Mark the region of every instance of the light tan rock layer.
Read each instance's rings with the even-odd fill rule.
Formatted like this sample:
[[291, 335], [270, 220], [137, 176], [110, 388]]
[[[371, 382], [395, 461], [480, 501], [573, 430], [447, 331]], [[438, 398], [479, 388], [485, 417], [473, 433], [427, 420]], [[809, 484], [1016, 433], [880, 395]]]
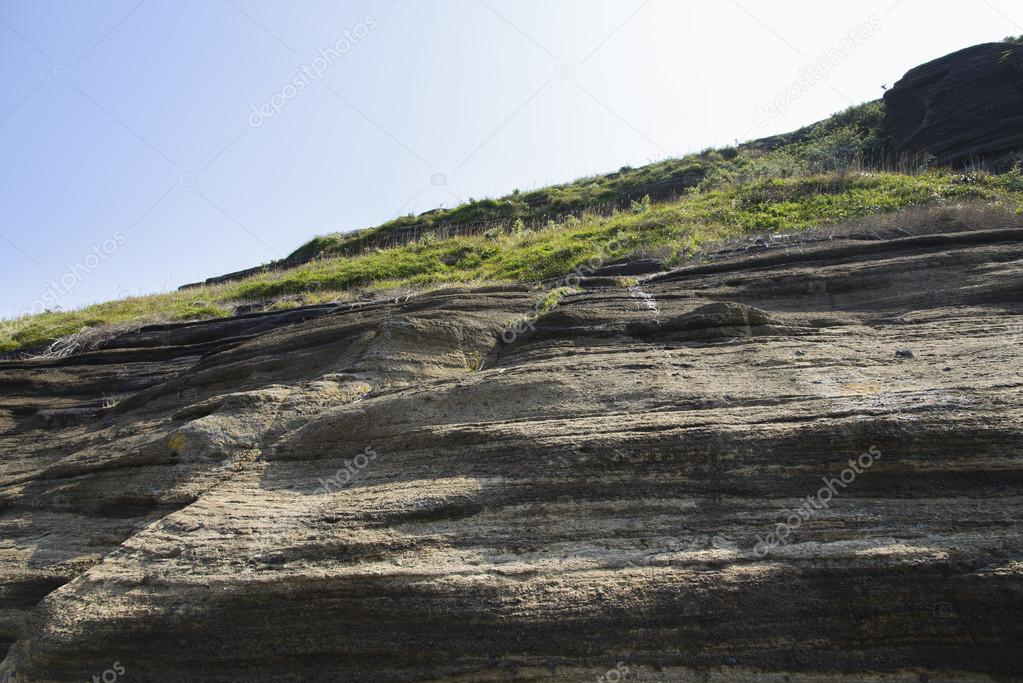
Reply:
[[1023, 230], [978, 231], [894, 240], [839, 240], [684, 268], [630, 286], [600, 282], [567, 299], [509, 344], [500, 333], [530, 315], [539, 294], [521, 288], [450, 291], [352, 309], [314, 308], [124, 334], [101, 350], [61, 360], [0, 362], [0, 534], [0, 632], [9, 651], [1, 670], [15, 681], [82, 681], [121, 665], [125, 681], [615, 681], [1004, 681], [1023, 672], [1023, 514], [1021, 438]]

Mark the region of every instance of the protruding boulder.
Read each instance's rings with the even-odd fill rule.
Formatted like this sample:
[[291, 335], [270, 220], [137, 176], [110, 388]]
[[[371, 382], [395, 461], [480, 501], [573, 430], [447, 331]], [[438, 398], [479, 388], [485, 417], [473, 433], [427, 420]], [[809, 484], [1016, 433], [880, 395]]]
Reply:
[[889, 138], [892, 161], [914, 163], [928, 159], [940, 164], [965, 165], [979, 162], [1001, 170], [1011, 166], [1023, 149], [1023, 45], [1012, 43], [987, 43], [961, 50], [912, 69], [885, 94], [886, 114], [885, 128]]
[[770, 325], [775, 322], [767, 312], [745, 304], [734, 302], [717, 302], [700, 306], [693, 310], [677, 316], [662, 320], [646, 321], [629, 325], [630, 333], [643, 335], [672, 333], [676, 336], [695, 339], [726, 337], [751, 336], [753, 328]]

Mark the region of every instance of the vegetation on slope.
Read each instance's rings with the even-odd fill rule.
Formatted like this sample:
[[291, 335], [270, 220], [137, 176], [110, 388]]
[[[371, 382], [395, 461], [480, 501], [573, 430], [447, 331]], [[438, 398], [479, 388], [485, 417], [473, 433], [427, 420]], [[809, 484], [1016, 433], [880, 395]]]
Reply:
[[636, 208], [607, 215], [584, 214], [538, 229], [505, 234], [455, 237], [444, 240], [425, 239], [403, 247], [375, 250], [356, 257], [321, 259], [301, 268], [261, 275], [225, 287], [222, 293], [230, 299], [254, 300], [319, 291], [340, 291], [382, 283], [421, 286], [443, 283], [479, 281], [537, 281], [556, 277], [593, 258], [601, 258], [603, 245], [616, 239], [627, 242], [631, 250], [656, 250], [673, 263], [693, 254], [702, 243], [764, 230], [787, 232], [941, 200], [986, 199], [1019, 199], [1007, 178], [979, 173], [930, 172], [917, 175], [863, 173], [777, 178], [694, 193], [675, 201], [658, 204], [637, 203]]
[[[400, 288], [409, 290], [454, 283], [511, 281], [532, 282], [560, 277], [582, 264], [608, 258], [607, 244], [628, 245], [618, 256], [648, 252], [675, 264], [693, 256], [703, 244], [765, 231], [789, 232], [935, 203], [977, 200], [1000, 203], [1017, 212], [1023, 204], [1023, 180], [1018, 169], [1005, 175], [935, 169], [870, 170], [879, 166], [885, 144], [880, 134], [880, 103], [869, 103], [806, 129], [736, 148], [715, 151], [529, 193], [467, 205], [445, 212], [446, 219], [506, 212], [498, 225], [448, 237], [421, 230], [417, 239], [389, 247], [363, 245], [357, 250], [348, 236], [324, 236], [302, 248], [316, 249], [320, 257], [299, 267], [262, 273], [234, 282], [106, 303], [74, 311], [53, 311], [0, 325], [0, 351], [28, 347], [94, 326], [217, 317], [231, 314], [240, 303], [259, 302], [275, 308], [351, 298], [360, 292]], [[672, 180], [699, 167], [697, 184], [659, 202], [645, 195], [610, 211], [603, 200], [625, 188], [642, 187], [647, 181]], [[545, 195], [545, 220], [536, 219], [523, 196]], [[375, 229], [382, 235], [403, 224], [394, 222]], [[551, 215], [552, 207], [565, 212]]]
[[517, 222], [530, 229], [543, 228], [550, 220], [559, 223], [585, 212], [605, 214], [630, 207], [631, 202], [650, 196], [653, 201], [671, 200], [695, 188], [712, 189], [726, 182], [748, 182], [764, 178], [823, 173], [858, 165], [877, 169], [883, 164], [885, 144], [881, 130], [884, 116], [883, 102], [875, 101], [851, 108], [828, 119], [795, 132], [743, 145], [653, 163], [639, 168], [624, 167], [615, 173], [583, 178], [573, 182], [525, 192], [516, 191], [498, 199], [472, 200], [458, 207], [405, 216], [358, 233], [334, 234], [315, 238], [290, 254], [288, 260], [358, 255], [367, 249], [395, 246], [433, 234], [440, 238], [461, 234], [476, 234], [496, 230], [511, 231]]

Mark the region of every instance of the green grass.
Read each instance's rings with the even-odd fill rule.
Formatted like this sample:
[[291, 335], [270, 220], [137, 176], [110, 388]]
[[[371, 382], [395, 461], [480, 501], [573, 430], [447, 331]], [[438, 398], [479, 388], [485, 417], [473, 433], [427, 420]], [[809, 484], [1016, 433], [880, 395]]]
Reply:
[[537, 304], [535, 311], [537, 317], [542, 316], [554, 310], [563, 298], [568, 295], [579, 291], [574, 288], [566, 286], [562, 286], [546, 292]]
[[877, 167], [884, 163], [885, 141], [881, 129], [884, 115], [883, 102], [875, 101], [847, 109], [826, 120], [794, 132], [745, 145], [703, 152], [649, 164], [639, 168], [624, 167], [615, 173], [586, 177], [575, 181], [526, 192], [516, 191], [501, 198], [472, 199], [461, 206], [401, 217], [371, 229], [352, 234], [332, 234], [314, 238], [287, 257], [290, 262], [320, 257], [360, 255], [373, 248], [403, 245], [408, 239], [430, 234], [445, 238], [455, 234], [512, 231], [515, 224], [538, 230], [552, 220], [559, 224], [586, 211], [607, 214], [616, 208], [625, 210], [648, 194], [661, 201], [675, 197], [691, 188], [706, 189], [733, 182], [827, 172], [861, 164]]
[[[781, 177], [738, 184], [722, 181], [672, 201], [606, 215], [586, 214], [535, 231], [423, 241], [389, 249], [375, 249], [359, 256], [323, 259], [290, 270], [264, 273], [235, 283], [120, 300], [67, 312], [49, 312], [5, 323], [0, 329], [0, 351], [30, 346], [78, 331], [85, 326], [209, 318], [229, 315], [236, 304], [257, 301], [271, 302], [274, 308], [349, 298], [354, 290], [411, 289], [457, 283], [508, 281], [531, 282], [560, 277], [587, 263], [643, 250], [658, 251], [676, 264], [695, 254], [703, 244], [766, 230], [790, 232], [920, 205], [976, 199], [1004, 202], [1013, 207], [1023, 206], [1023, 180], [1018, 171], [998, 176], [979, 172], [966, 173], [932, 170], [913, 175], [865, 172], [838, 172], [798, 177]], [[610, 253], [607, 245], [616, 241], [628, 247], [620, 253]], [[550, 294], [552, 307], [561, 294]]]
[[466, 236], [372, 251], [360, 256], [320, 260], [282, 273], [269, 273], [226, 287], [227, 295], [242, 299], [259, 299], [306, 292], [345, 290], [384, 281], [420, 286], [442, 283], [481, 281], [535, 281], [557, 277], [594, 258], [601, 258], [601, 245], [620, 235], [628, 240], [631, 249], [669, 247], [682, 256], [693, 253], [703, 242], [765, 230], [790, 231], [941, 200], [1010, 198], [1013, 193], [1004, 179], [984, 174], [965, 175], [941, 172], [914, 175], [859, 173], [767, 180], [693, 193], [676, 201], [658, 204], [640, 212], [619, 212], [609, 216], [587, 215], [540, 230], [494, 237]]
[[[998, 201], [1015, 208], [1023, 204], [1023, 177], [1018, 170], [998, 176], [980, 172], [960, 173], [941, 169], [907, 168], [895, 172], [870, 170], [884, 167], [883, 104], [872, 102], [845, 111], [810, 127], [738, 147], [714, 150], [529, 192], [472, 202], [455, 208], [399, 219], [356, 235], [326, 235], [304, 245], [292, 256], [317, 257], [297, 267], [268, 271], [236, 282], [110, 302], [72, 311], [54, 311], [0, 323], [0, 352], [29, 347], [90, 327], [211, 318], [230, 315], [237, 304], [260, 302], [275, 310], [299, 305], [352, 298], [356, 292], [421, 289], [456, 283], [529, 282], [558, 278], [583, 265], [633, 253], [654, 252], [674, 264], [691, 257], [705, 244], [765, 230], [788, 232], [929, 204], [975, 199]], [[655, 201], [637, 193], [663, 186], [676, 188]], [[415, 241], [390, 239], [412, 226], [419, 232]], [[610, 244], [627, 244], [627, 249], [609, 250]], [[480, 222], [485, 229], [464, 229]]]
[[13, 320], [5, 320], [0, 323], [0, 351], [14, 350], [23, 346], [31, 346], [77, 332], [83, 328], [136, 322], [140, 323], [167, 320], [190, 320], [221, 317], [231, 314], [233, 307], [220, 298], [216, 290], [209, 288], [200, 288], [194, 290], [129, 298], [95, 305], [72, 311], [50, 311]]

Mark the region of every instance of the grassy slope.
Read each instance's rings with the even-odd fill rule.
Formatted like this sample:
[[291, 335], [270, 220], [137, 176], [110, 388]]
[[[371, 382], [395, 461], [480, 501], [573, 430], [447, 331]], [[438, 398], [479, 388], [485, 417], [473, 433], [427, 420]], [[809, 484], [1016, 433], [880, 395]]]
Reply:
[[[351, 256], [352, 238], [341, 236], [320, 237], [302, 248], [316, 249], [321, 258], [294, 269], [260, 274], [237, 282], [111, 302], [69, 312], [49, 312], [5, 323], [0, 329], [0, 351], [30, 346], [92, 326], [117, 323], [194, 319], [229, 315], [238, 302], [275, 301], [278, 307], [350, 298], [353, 290], [426, 287], [446, 283], [498, 281], [532, 282], [560, 276], [589, 261], [609, 257], [607, 245], [616, 240], [629, 246], [616, 255], [648, 250], [677, 263], [692, 255], [704, 243], [766, 230], [791, 231], [933, 203], [977, 199], [999, 202], [1017, 210], [1023, 205], [1023, 180], [1018, 172], [999, 176], [936, 169], [903, 173], [864, 171], [862, 161], [880, 150], [875, 102], [762, 146], [706, 153], [642, 168], [643, 179], [700, 168], [701, 183], [678, 198], [660, 203], [636, 202], [625, 210], [608, 214], [581, 210], [595, 198], [606, 198], [622, 180], [622, 173], [540, 191], [574, 208], [532, 230], [513, 222], [525, 215], [520, 211], [552, 211], [550, 203], [539, 208], [515, 209], [507, 218], [507, 228], [443, 239], [428, 234], [416, 242], [392, 248], [362, 247]], [[445, 212], [450, 223], [452, 213], [476, 211], [469, 205]], [[383, 234], [396, 228], [393, 223], [375, 229]]]
[[448, 234], [447, 228], [479, 228], [478, 233], [495, 224], [509, 226], [519, 219], [528, 228], [544, 227], [549, 221], [562, 222], [570, 216], [602, 208], [606, 214], [612, 207], [628, 208], [629, 202], [651, 192], [655, 199], [665, 199], [681, 186], [708, 188], [719, 186], [723, 181], [827, 172], [847, 168], [857, 161], [873, 166], [879, 165], [884, 153], [884, 142], [880, 132], [884, 117], [883, 103], [876, 101], [848, 109], [826, 120], [792, 133], [744, 145], [657, 162], [638, 168], [625, 167], [614, 173], [589, 177], [524, 193], [517, 191], [501, 198], [477, 200], [449, 209], [437, 209], [417, 216], [411, 214], [358, 233], [334, 234], [318, 237], [303, 245], [288, 257], [351, 256], [375, 246], [393, 246], [396, 239], [409, 232]]

